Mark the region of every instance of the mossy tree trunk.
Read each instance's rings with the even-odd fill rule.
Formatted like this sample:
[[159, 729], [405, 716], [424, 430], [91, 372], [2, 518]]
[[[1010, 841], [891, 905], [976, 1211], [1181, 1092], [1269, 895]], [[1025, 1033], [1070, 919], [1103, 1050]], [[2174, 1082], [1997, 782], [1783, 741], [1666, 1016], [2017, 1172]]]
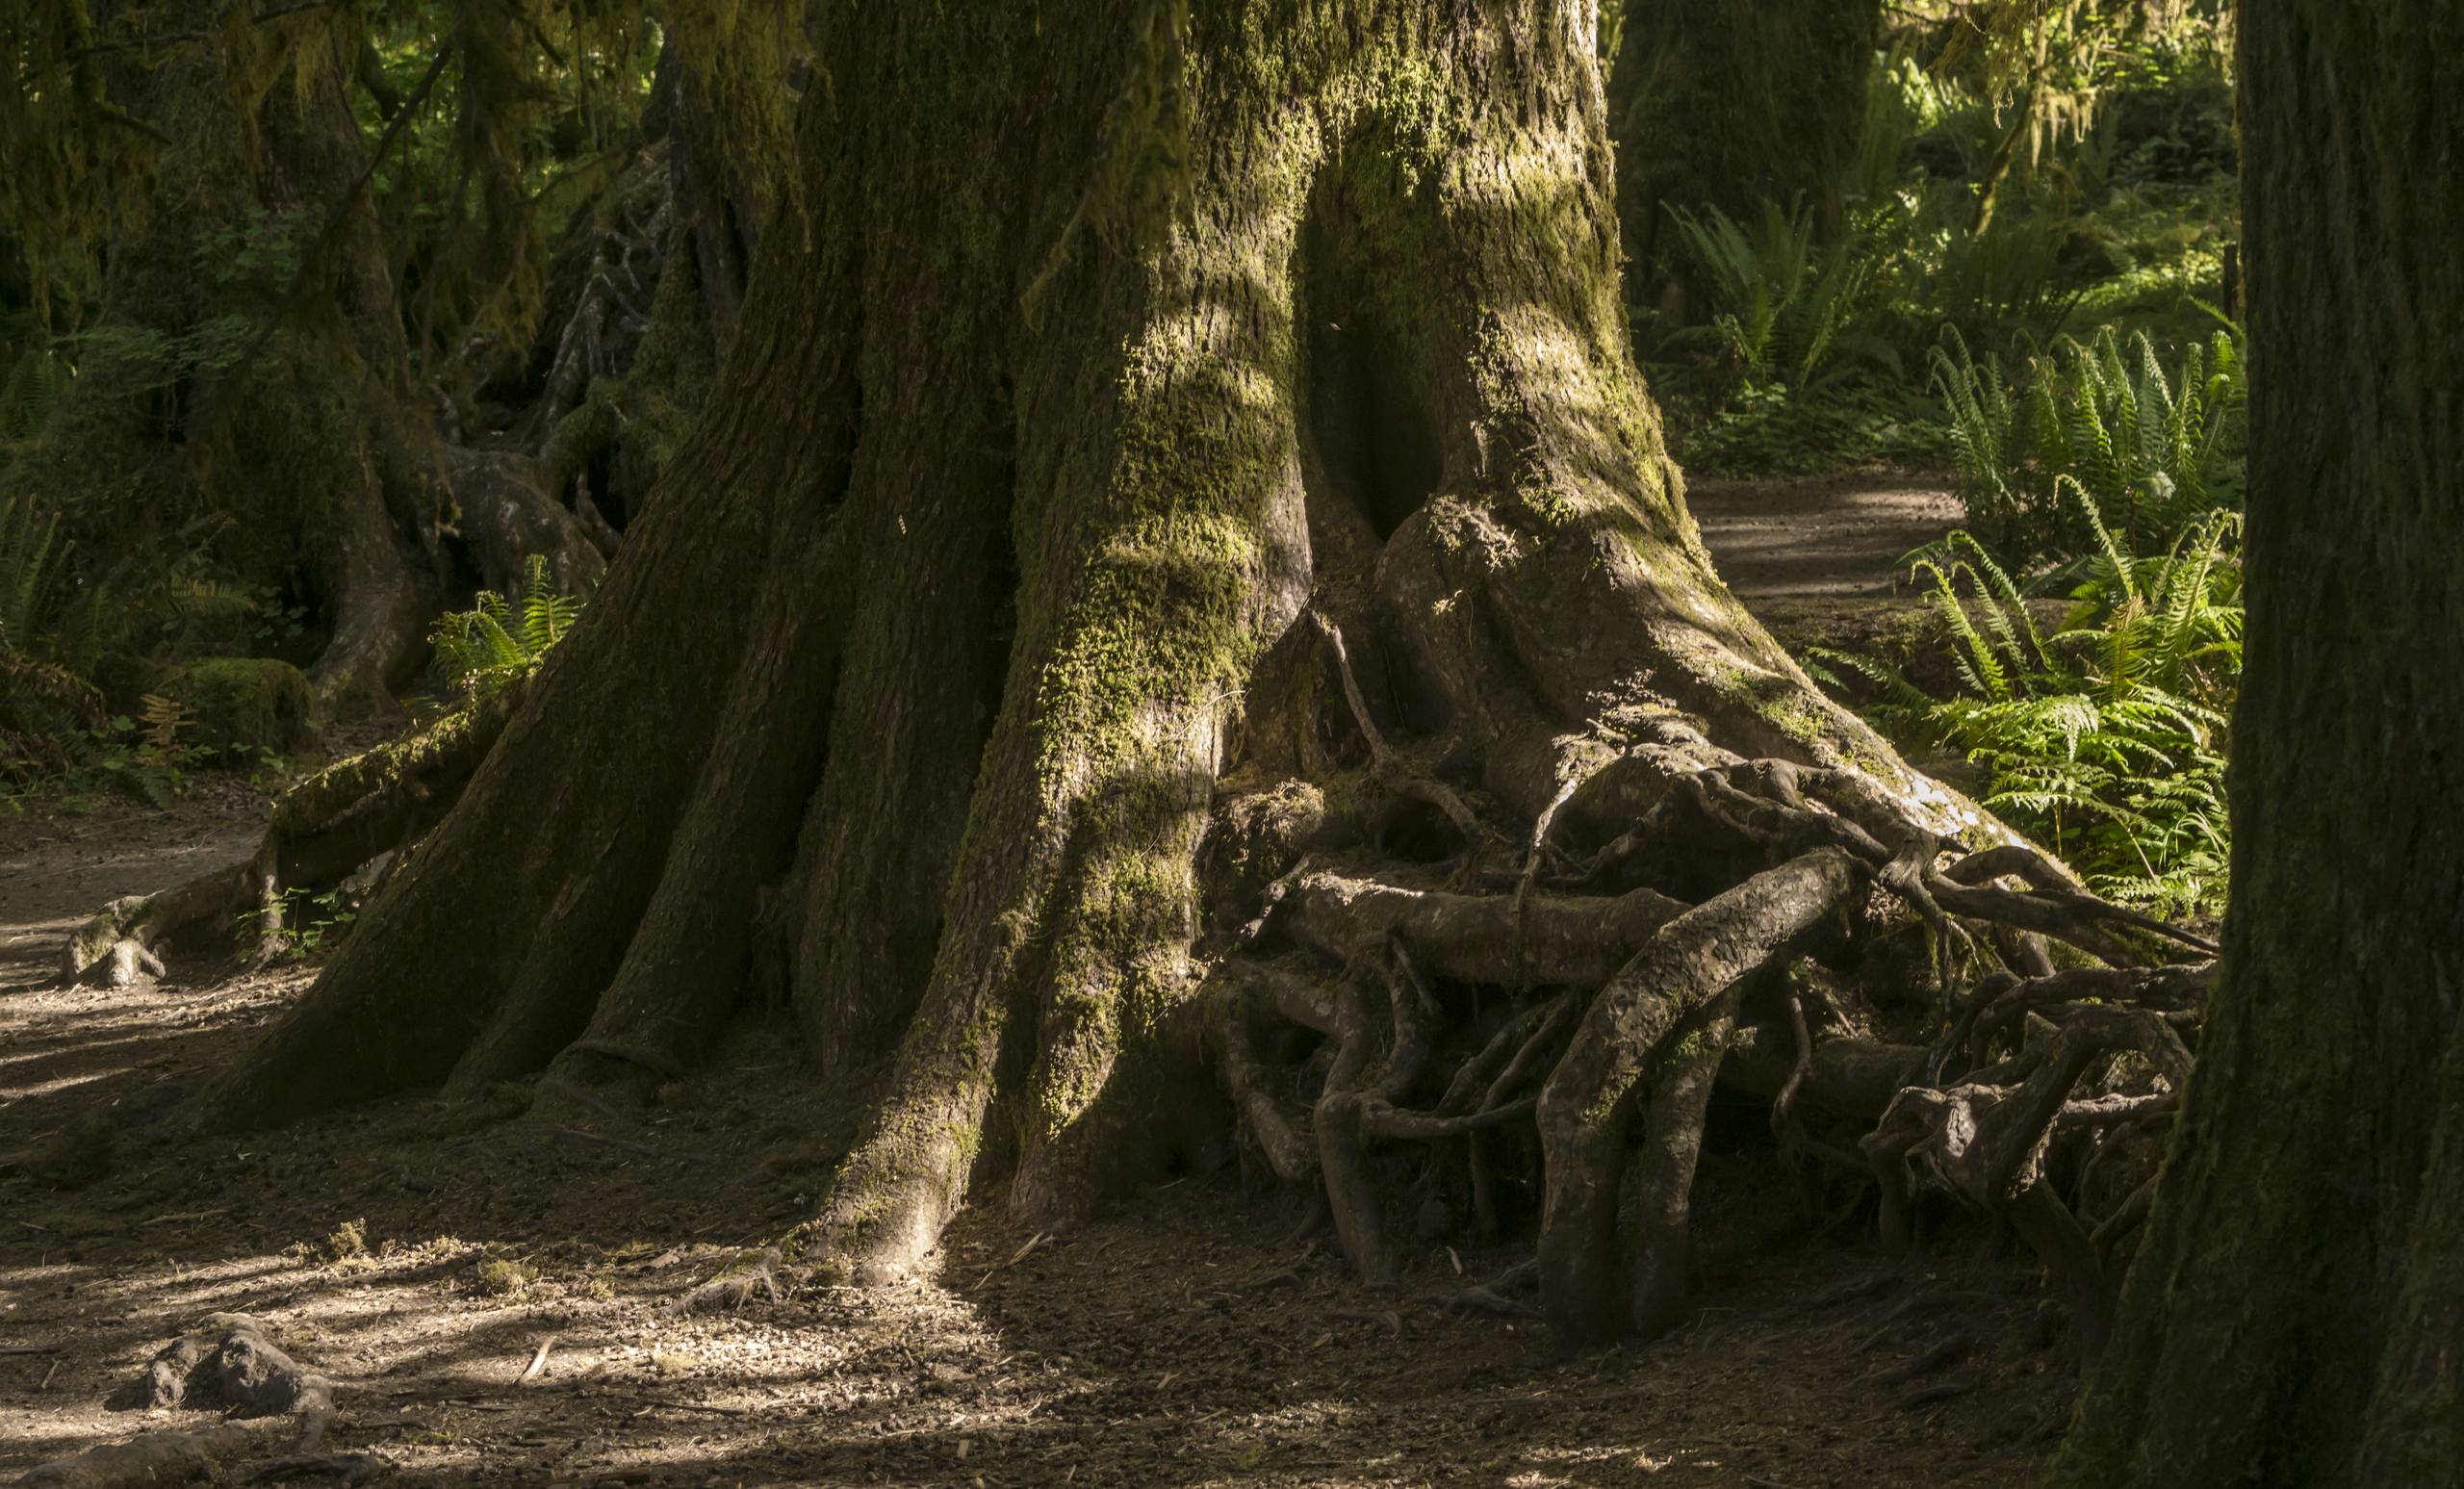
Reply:
[[109, 241], [99, 317], [81, 342], [79, 375], [57, 404], [38, 444], [16, 468], [107, 563], [151, 544], [162, 560], [200, 548], [229, 576], [309, 598], [326, 636], [311, 677], [323, 708], [351, 712], [407, 681], [425, 655], [425, 628], [438, 606], [451, 541], [464, 540], [493, 576], [529, 551], [598, 566], [570, 515], [527, 491], [505, 492], [468, 511], [458, 508], [425, 394], [414, 386], [388, 259], [364, 188], [371, 153], [346, 99], [359, 44], [348, 19], [309, 8], [291, 19], [227, 26], [227, 6], [196, 0], [156, 18], [174, 39], [155, 54], [111, 52], [111, 100], [163, 141], [141, 220]]
[[2464, 4], [2436, 0], [2354, 8], [2317, 0], [2268, 0], [2239, 13], [2252, 366], [2247, 539], [2248, 664], [2234, 729], [2234, 886], [2209, 1043], [2110, 1353], [2054, 1476], [2077, 1487], [2464, 1484], [2464, 819], [2453, 785], [2464, 725], [2464, 681], [2446, 660], [2463, 640], [2457, 565], [2464, 542], [2456, 472], [2464, 466], [2464, 268], [2453, 236], [2464, 203], [2464, 106], [2441, 69], [2464, 43]]
[[[1628, 347], [1591, 6], [1536, 0], [1470, 11], [1422, 0], [1267, 8], [1226, 1], [1145, 9], [960, 5], [834, 13], [801, 126], [810, 230], [766, 234], [720, 380], [578, 629], [551, 657], [466, 793], [296, 1007], [218, 1088], [220, 1119], [252, 1123], [424, 1084], [467, 1093], [552, 1065], [559, 1081], [638, 1086], [680, 1070], [756, 986], [785, 999], [826, 1070], [887, 1065], [886, 1095], [801, 1245], [801, 1261], [869, 1279], [912, 1267], [963, 1199], [996, 1175], [1029, 1215], [1074, 1214], [1246, 1136], [1288, 1179], [1323, 1186], [1348, 1250], [1373, 1280], [1394, 1274], [1373, 1193], [1382, 1143], [1472, 1137], [1475, 1153], [1545, 1153], [1552, 1312], [1581, 1338], [1626, 1320], [1602, 1283], [1630, 1117], [1660, 1151], [1631, 1319], [1668, 1322], [1692, 1151], [1743, 982], [1884, 877], [1923, 905], [2000, 902], [1933, 872], [1939, 836], [2007, 837], [1822, 696], [1715, 578]], [[1281, 1065], [1249, 1026], [1272, 1016], [1318, 1041], [1315, 1109], [1294, 1113]], [[1502, 1192], [1476, 1158], [1470, 1207], [1493, 1219]], [[2050, 880], [2029, 904], [2057, 920], [2079, 898]], [[1481, 1052], [1443, 1076], [1475, 1020]]]
[[1810, 212], [1818, 238], [1835, 239], [1844, 224], [1843, 186], [1859, 149], [1883, 11], [1878, 0], [1628, 0], [1609, 80], [1610, 114], [1617, 149], [1618, 202], [1634, 302], [1655, 304], [1682, 290], [1684, 278], [1670, 209], [1700, 214], [1712, 207], [1751, 225], [1767, 203]]

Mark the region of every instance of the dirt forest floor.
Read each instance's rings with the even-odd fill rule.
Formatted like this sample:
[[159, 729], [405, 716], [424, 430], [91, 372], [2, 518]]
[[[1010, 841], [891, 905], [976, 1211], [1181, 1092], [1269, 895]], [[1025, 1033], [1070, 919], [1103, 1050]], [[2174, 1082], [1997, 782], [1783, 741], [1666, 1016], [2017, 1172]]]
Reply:
[[[1952, 1216], [1911, 1260], [1885, 1259], [1863, 1210], [1809, 1211], [1746, 1101], [1719, 1113], [1701, 1183], [1702, 1310], [1690, 1325], [1654, 1343], [1565, 1357], [1522, 1314], [1464, 1306], [1466, 1291], [1514, 1265], [1516, 1250], [1425, 1247], [1399, 1292], [1361, 1289], [1324, 1241], [1296, 1238], [1297, 1205], [1220, 1173], [1168, 1185], [1106, 1219], [1056, 1234], [1023, 1230], [992, 1208], [964, 1213], [925, 1277], [887, 1292], [814, 1289], [722, 1314], [680, 1314], [676, 1300], [732, 1256], [810, 1213], [864, 1096], [817, 1087], [782, 1026], [748, 1020], [701, 1072], [635, 1114], [515, 1090], [474, 1109], [405, 1097], [240, 1138], [198, 1134], [183, 1117], [196, 1091], [307, 983], [300, 966], [232, 979], [175, 962], [162, 984], [119, 992], [43, 987], [66, 929], [112, 895], [158, 887], [247, 852], [263, 797], [220, 784], [163, 814], [128, 807], [0, 817], [0, 1476], [159, 1427], [199, 1425], [104, 1407], [159, 1348], [212, 1312], [243, 1312], [338, 1388], [327, 1450], [374, 1455], [381, 1483], [408, 1485], [1733, 1485], [1745, 1489], [2012, 1486], [2029, 1482], [2066, 1421], [2076, 1370], [2064, 1323], [2015, 1242]], [[1740, 513], [1701, 498], [1715, 551], [1723, 519], [1763, 533], [1790, 579], [1873, 594], [1874, 570], [1785, 568], [1790, 542], [1820, 533], [1768, 493]]]

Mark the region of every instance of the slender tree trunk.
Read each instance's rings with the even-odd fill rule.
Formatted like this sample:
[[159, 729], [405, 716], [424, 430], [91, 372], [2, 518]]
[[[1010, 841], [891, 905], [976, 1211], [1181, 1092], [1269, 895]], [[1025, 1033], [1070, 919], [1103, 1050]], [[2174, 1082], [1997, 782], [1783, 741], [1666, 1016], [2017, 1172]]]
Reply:
[[1671, 257], [1677, 239], [1667, 220], [1672, 208], [1699, 214], [1712, 207], [1750, 224], [1767, 203], [1811, 212], [1819, 238], [1835, 238], [1844, 223], [1843, 185], [1859, 150], [1882, 11], [1876, 0], [1629, 0], [1608, 84], [1616, 150], [1618, 201], [1634, 301], [1656, 302], [1686, 276]]
[[[638, 1085], [682, 1067], [755, 985], [776, 987], [833, 1072], [888, 1061], [886, 1093], [793, 1260], [863, 1279], [905, 1271], [991, 1177], [1031, 1216], [1076, 1214], [1176, 1166], [1214, 1162], [1240, 1127], [1294, 1183], [1323, 1183], [1348, 1251], [1374, 1281], [1396, 1274], [1377, 1183], [1398, 1143], [1471, 1136], [1473, 1207], [1495, 1219], [1515, 1154], [1550, 1167], [1542, 1272], [1571, 1337], [1668, 1322], [1681, 1293], [1689, 1160], [1745, 978], [1808, 938], [1849, 935], [1839, 913], [1882, 879], [1924, 905], [2024, 903], [2040, 928], [2079, 899], [2033, 854], [1935, 874], [1945, 840], [2004, 844], [2008, 834], [1827, 701], [1716, 580], [1629, 349], [1591, 7], [1536, 0], [1470, 11], [1424, 0], [1276, 8], [1222, 0], [1140, 9], [975, 4], [833, 12], [800, 128], [810, 230], [766, 233], [721, 379], [582, 623], [552, 657], [466, 793], [302, 1000], [216, 1093], [222, 1121], [258, 1122], [421, 1084], [468, 1092], [552, 1063], [564, 1081]], [[1619, 1133], [1638, 1111], [1655, 1145], [1643, 1254], [1617, 1283]], [[1317, 1040], [1306, 1111], [1253, 1034], [1271, 1019]], [[2023, 861], [2038, 891], [1975, 888]]]
[[2211, 1036], [2108, 1356], [2053, 1477], [2066, 1486], [2464, 1484], [2464, 820], [2453, 789], [2464, 684], [2446, 662], [2464, 642], [2456, 564], [2464, 537], [2455, 474], [2464, 461], [2464, 268], [2453, 240], [2464, 206], [2464, 109], [2443, 68], [2464, 44], [2464, 6], [2446, 0], [2353, 7], [2310, 0], [2263, 0], [2239, 13], [2252, 372], [2246, 565], [2250, 640], [2235, 738], [2233, 893]]

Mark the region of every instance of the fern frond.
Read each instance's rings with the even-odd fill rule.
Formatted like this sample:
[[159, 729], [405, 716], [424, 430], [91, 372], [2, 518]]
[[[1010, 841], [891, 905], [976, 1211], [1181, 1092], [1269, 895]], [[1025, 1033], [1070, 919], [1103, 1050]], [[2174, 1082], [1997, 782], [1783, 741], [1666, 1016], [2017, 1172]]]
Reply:
[[439, 674], [475, 699], [490, 693], [531, 669], [569, 633], [583, 605], [580, 599], [561, 592], [544, 556], [533, 554], [526, 559], [518, 607], [494, 591], [479, 591], [471, 609], [442, 615], [430, 636]]

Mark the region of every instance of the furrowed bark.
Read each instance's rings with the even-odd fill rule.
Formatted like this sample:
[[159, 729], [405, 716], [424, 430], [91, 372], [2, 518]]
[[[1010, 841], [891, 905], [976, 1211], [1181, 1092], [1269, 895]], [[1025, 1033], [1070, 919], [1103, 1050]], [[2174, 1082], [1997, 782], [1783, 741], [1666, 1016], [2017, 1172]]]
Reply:
[[[431, 836], [426, 853], [381, 892], [299, 1005], [214, 1087], [214, 1119], [228, 1126], [263, 1123], [365, 1096], [445, 1080], [485, 1028], [552, 1003], [566, 1039], [581, 1032], [594, 993], [613, 977], [657, 881], [671, 833], [705, 761], [725, 688], [712, 684], [743, 663], [755, 606], [713, 603], [715, 577], [755, 567], [775, 548], [815, 542], [837, 495], [854, 398], [843, 361], [845, 307], [827, 298], [828, 261], [795, 288], [822, 299], [822, 313], [796, 325], [783, 310], [766, 320], [773, 335], [745, 337], [727, 398], [679, 458], [664, 490], [685, 494], [654, 503], [583, 620], [548, 659], [457, 808]], [[778, 420], [761, 393], [800, 386], [799, 420]], [[566, 716], [591, 720], [588, 732], [566, 732]]]
[[2464, 8], [2450, 0], [2407, 0], [2368, 8], [2275, 0], [2243, 8], [2238, 22], [2252, 363], [2246, 537], [2247, 662], [2234, 726], [2232, 898], [2210, 1025], [2109, 1349], [2051, 1477], [2065, 1487], [2464, 1483], [2457, 1339], [2464, 1336], [2464, 1143], [2457, 1141], [2463, 1076], [2464, 828], [2450, 783], [2464, 724], [2464, 684], [2452, 668], [2423, 665], [2423, 637], [2455, 635], [2455, 555], [2464, 534], [2452, 474], [2464, 460], [2464, 282], [2451, 229], [2464, 205], [2464, 107], [2436, 61], [2464, 43]]
[[[588, 990], [587, 1024], [570, 1048], [582, 1074], [605, 1067], [590, 1059], [620, 1061], [627, 1075], [678, 1076], [737, 1004], [747, 986], [754, 924], [751, 909], [763, 885], [783, 872], [792, 855], [799, 813], [822, 766], [813, 740], [829, 708], [840, 615], [827, 598], [845, 589], [845, 549], [834, 526], [805, 533], [786, 558], [772, 565], [752, 603], [751, 635], [715, 722], [713, 745], [676, 826], [658, 880], [608, 987]], [[573, 1015], [558, 999], [511, 1004], [460, 1064], [454, 1081], [466, 1093], [534, 1068], [573, 1038]]]

